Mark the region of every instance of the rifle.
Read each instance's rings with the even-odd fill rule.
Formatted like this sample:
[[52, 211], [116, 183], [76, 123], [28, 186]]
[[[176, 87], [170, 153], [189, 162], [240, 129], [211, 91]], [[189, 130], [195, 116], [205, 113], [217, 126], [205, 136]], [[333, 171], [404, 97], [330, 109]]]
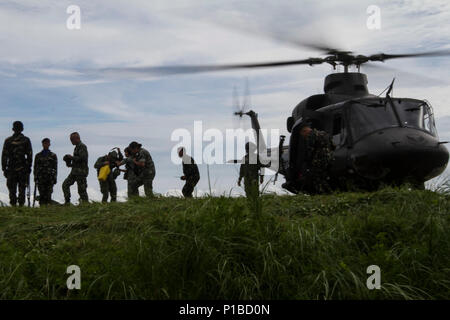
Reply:
[[26, 186], [27, 190], [27, 197], [28, 207], [32, 206], [31, 205], [30, 200], [30, 177], [28, 174], [27, 188]]
[[32, 207], [34, 208], [36, 199], [37, 189], [36, 181], [35, 180], [34, 191], [33, 199], [33, 203]]

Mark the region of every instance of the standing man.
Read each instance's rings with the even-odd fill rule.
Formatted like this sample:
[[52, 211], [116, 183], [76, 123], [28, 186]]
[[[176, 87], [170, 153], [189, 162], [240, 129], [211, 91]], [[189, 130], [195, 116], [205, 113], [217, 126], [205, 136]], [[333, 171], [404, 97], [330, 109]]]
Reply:
[[80, 136], [78, 132], [73, 132], [70, 136], [71, 143], [75, 146], [73, 156], [69, 154], [65, 155], [63, 160], [66, 162], [67, 166], [72, 168], [70, 173], [63, 183], [62, 188], [64, 195], [65, 200], [65, 204], [70, 204], [70, 188], [75, 182], [77, 183], [78, 191], [80, 198], [80, 202], [88, 203], [87, 184], [87, 177], [89, 172], [88, 163], [88, 151], [86, 145], [81, 142]]
[[[12, 129], [14, 133], [12, 136], [7, 138], [4, 142], [2, 154], [2, 168], [4, 175], [7, 180], [7, 185], [9, 192], [10, 204], [15, 207], [18, 201], [19, 206], [23, 206], [25, 202], [25, 192], [27, 187], [29, 187], [29, 176], [31, 172], [32, 160], [32, 146], [29, 138], [23, 135], [22, 132], [24, 128], [22, 122], [18, 121], [14, 121]], [[17, 187], [19, 190], [18, 200], [17, 198]]]
[[136, 169], [134, 174], [129, 174], [128, 176], [129, 188], [128, 193], [132, 196], [138, 196], [139, 194], [138, 188], [143, 185], [144, 186], [145, 194], [148, 198], [153, 196], [153, 182], [155, 175], [155, 168], [154, 163], [150, 154], [146, 149], [142, 148], [142, 145], [134, 141], [133, 140], [128, 147], [130, 153], [132, 157], [132, 162]]
[[264, 167], [269, 167], [270, 164], [266, 165], [262, 165], [256, 152], [256, 145], [248, 141], [245, 146], [246, 155], [245, 156], [240, 167], [240, 172], [238, 182], [238, 186], [241, 186], [242, 179], [244, 179], [244, 187], [247, 198], [250, 198], [259, 196], [259, 183], [263, 183], [263, 175], [260, 175], [260, 169]]
[[39, 192], [39, 205], [46, 205], [51, 203], [51, 199], [53, 188], [57, 181], [57, 157], [55, 153], [51, 152], [49, 148], [51, 144], [49, 138], [44, 138], [42, 141], [43, 150], [36, 154], [34, 164], [34, 181], [38, 188]]
[[97, 170], [97, 176], [99, 175], [100, 169], [104, 166], [109, 165], [111, 171], [110, 172], [105, 180], [100, 180], [99, 178], [100, 189], [103, 196], [102, 198], [102, 202], [107, 202], [109, 194], [111, 197], [111, 202], [116, 202], [117, 198], [117, 186], [115, 180], [121, 174], [117, 166], [117, 162], [123, 161], [123, 156], [119, 148], [117, 148], [118, 152], [114, 151], [109, 152], [107, 155], [98, 158], [94, 166]]
[[125, 158], [121, 161], [116, 162], [117, 167], [119, 167], [123, 165], [125, 165], [125, 169], [118, 169], [123, 172], [124, 172], [123, 180], [127, 180], [127, 190], [128, 198], [130, 198], [136, 195], [132, 193], [132, 189], [133, 187], [131, 183], [135, 183], [134, 182], [137, 178], [138, 173], [136, 165], [134, 163], [134, 159], [130, 151], [128, 146], [124, 150]]
[[198, 167], [193, 158], [186, 154], [184, 146], [183, 147], [178, 148], [178, 154], [180, 158], [182, 158], [183, 175], [180, 179], [186, 181], [186, 182], [182, 190], [182, 192], [185, 198], [191, 198], [195, 187], [197, 184], [200, 178]]
[[310, 123], [306, 121], [300, 126], [298, 135], [300, 135], [298, 144], [297, 155], [298, 160], [296, 165], [297, 181], [297, 186], [299, 190], [303, 190], [311, 194], [324, 193], [330, 192], [329, 177], [330, 168], [333, 160], [333, 152], [335, 148], [330, 137], [326, 132], [315, 129], [312, 128]]

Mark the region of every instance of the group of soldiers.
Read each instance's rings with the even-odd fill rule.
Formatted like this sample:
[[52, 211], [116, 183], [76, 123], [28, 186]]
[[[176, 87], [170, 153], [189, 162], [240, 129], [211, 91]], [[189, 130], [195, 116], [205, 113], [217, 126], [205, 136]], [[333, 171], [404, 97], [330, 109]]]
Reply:
[[[116, 178], [124, 171], [124, 178], [127, 182], [128, 198], [139, 196], [139, 187], [143, 185], [146, 197], [153, 197], [153, 182], [155, 175], [155, 166], [150, 153], [137, 142], [133, 141], [124, 149], [125, 157], [119, 148], [114, 148], [107, 154], [98, 158], [94, 165], [98, 176], [103, 167], [108, 166], [108, 174], [103, 179], [99, 179], [100, 190], [102, 194], [102, 202], [115, 202], [117, 198], [117, 191]], [[30, 139], [22, 134], [24, 127], [22, 122], [16, 120], [13, 124], [13, 135], [5, 140], [2, 152], [2, 169], [6, 179], [9, 192], [10, 204], [22, 206], [25, 204], [26, 192], [28, 188], [28, 202], [30, 202], [30, 176], [32, 169], [33, 157], [32, 145]], [[66, 154], [62, 159], [71, 170], [68, 176], [61, 185], [64, 196], [65, 204], [70, 204], [71, 195], [70, 188], [76, 182], [81, 203], [89, 202], [87, 190], [87, 178], [89, 174], [87, 146], [82, 142], [78, 132], [70, 133], [70, 142], [75, 146], [73, 154]], [[50, 150], [51, 140], [45, 137], [42, 141], [42, 151], [36, 154], [34, 161], [33, 173], [35, 186], [34, 199], [38, 198], [40, 205], [46, 205], [54, 203], [52, 199], [53, 187], [57, 183], [58, 161], [57, 155]], [[185, 185], [182, 192], [185, 197], [192, 197], [192, 193], [200, 178], [198, 167], [194, 160], [187, 155], [184, 148], [179, 148], [178, 153], [183, 162], [183, 175], [180, 180], [185, 180]], [[36, 197], [36, 187], [39, 192], [39, 197]]]
[[[137, 142], [133, 141], [124, 150], [124, 156], [119, 148], [114, 148], [107, 154], [98, 158], [94, 166], [97, 171], [103, 202], [115, 202], [117, 198], [116, 178], [124, 171], [124, 179], [127, 180], [128, 198], [139, 196], [139, 187], [143, 185], [146, 197], [153, 197], [153, 182], [155, 175], [155, 166], [150, 153]], [[283, 187], [294, 192], [304, 191], [310, 193], [320, 193], [329, 191], [328, 174], [333, 155], [334, 147], [327, 133], [311, 128], [310, 124], [306, 123], [299, 128], [299, 135], [296, 160], [287, 175], [287, 181]], [[33, 152], [30, 139], [22, 134], [24, 128], [22, 122], [16, 120], [13, 124], [14, 134], [5, 140], [2, 153], [2, 170], [7, 180], [10, 202], [12, 206], [25, 204], [26, 188], [29, 192]], [[87, 147], [81, 140], [79, 133], [73, 132], [70, 136], [70, 141], [75, 147], [72, 155], [68, 154], [63, 157], [64, 163], [72, 169], [62, 185], [65, 204], [70, 204], [70, 187], [76, 182], [81, 203], [89, 201], [87, 190], [87, 177], [89, 173]], [[42, 141], [42, 151], [35, 155], [33, 172], [35, 185], [39, 192], [39, 204], [44, 205], [53, 203], [51, 198], [54, 186], [57, 182], [58, 162], [57, 155], [50, 150], [51, 140], [45, 137]], [[256, 146], [249, 142], [245, 145], [246, 153], [240, 167], [238, 186], [244, 179], [244, 189], [247, 197], [259, 196], [259, 184], [263, 183], [262, 168], [271, 166], [261, 164], [257, 155], [255, 160]], [[181, 147], [177, 151], [182, 161], [183, 175], [179, 178], [186, 182], [182, 190], [183, 196], [187, 198], [191, 197], [195, 187], [200, 179], [198, 167], [193, 158], [187, 154], [185, 148]], [[100, 180], [100, 172], [104, 167], [108, 167], [107, 175]]]

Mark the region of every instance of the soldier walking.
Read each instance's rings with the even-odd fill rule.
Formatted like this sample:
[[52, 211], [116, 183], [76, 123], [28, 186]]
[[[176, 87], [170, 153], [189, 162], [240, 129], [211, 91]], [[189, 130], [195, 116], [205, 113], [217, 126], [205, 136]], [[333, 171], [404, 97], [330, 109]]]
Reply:
[[200, 178], [198, 167], [193, 158], [187, 155], [184, 147], [180, 147], [178, 150], [178, 154], [181, 159], [182, 157], [183, 176], [179, 179], [186, 181], [184, 186], [182, 192], [185, 198], [191, 198], [195, 187], [197, 184]]
[[65, 155], [63, 159], [66, 163], [67, 166], [72, 168], [70, 173], [63, 183], [62, 188], [64, 195], [65, 200], [65, 204], [70, 204], [71, 193], [70, 192], [70, 188], [75, 182], [77, 183], [78, 191], [80, 198], [80, 202], [88, 202], [87, 185], [87, 177], [89, 172], [88, 163], [88, 151], [86, 145], [81, 142], [80, 136], [78, 132], [73, 132], [70, 136], [71, 143], [75, 146], [73, 156], [69, 154]]
[[131, 155], [132, 159], [128, 158], [135, 169], [133, 173], [129, 172], [127, 179], [128, 179], [128, 191], [129, 197], [138, 196], [139, 194], [138, 188], [143, 185], [144, 187], [145, 194], [148, 198], [153, 196], [153, 182], [155, 175], [155, 168], [154, 163], [150, 154], [146, 149], [142, 148], [142, 145], [134, 141], [128, 146], [129, 151]]
[[[10, 204], [15, 207], [18, 201], [19, 206], [23, 206], [25, 202], [25, 192], [27, 187], [29, 187], [29, 176], [31, 172], [32, 160], [32, 146], [29, 138], [23, 135], [22, 132], [24, 128], [23, 123], [19, 121], [14, 121], [12, 130], [15, 132], [12, 136], [5, 139], [2, 154], [2, 168], [4, 175], [7, 180], [7, 185], [9, 192]], [[18, 198], [17, 195], [17, 187], [19, 191]]]
[[246, 154], [243, 159], [242, 163], [240, 167], [240, 172], [238, 182], [238, 186], [242, 186], [241, 185], [242, 178], [244, 181], [244, 188], [247, 198], [251, 198], [259, 196], [259, 183], [263, 183], [263, 175], [260, 175], [260, 169], [264, 167], [269, 167], [270, 164], [266, 165], [262, 165], [256, 152], [256, 145], [248, 141], [245, 146]]
[[99, 178], [100, 189], [103, 196], [101, 201], [106, 203], [110, 194], [111, 202], [116, 202], [117, 198], [117, 190], [116, 179], [120, 174], [120, 170], [118, 169], [117, 162], [123, 161], [123, 156], [119, 148], [117, 148], [118, 152], [114, 151], [109, 152], [107, 155], [98, 158], [94, 166], [97, 170], [97, 175], [99, 175], [100, 169], [104, 166], [109, 165], [111, 171], [110, 172], [105, 180], [100, 180]]
[[39, 194], [39, 205], [46, 205], [51, 203], [51, 198], [53, 190], [53, 186], [57, 183], [57, 157], [55, 153], [51, 152], [49, 148], [51, 144], [49, 138], [44, 138], [42, 141], [43, 150], [36, 154], [34, 164], [34, 181], [38, 188]]

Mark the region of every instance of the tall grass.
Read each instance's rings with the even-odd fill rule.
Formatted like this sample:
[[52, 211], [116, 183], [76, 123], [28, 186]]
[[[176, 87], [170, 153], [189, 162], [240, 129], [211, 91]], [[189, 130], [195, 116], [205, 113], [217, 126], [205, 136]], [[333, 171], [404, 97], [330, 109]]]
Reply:
[[[265, 195], [258, 198], [260, 211], [255, 211], [252, 202], [244, 198], [212, 197], [189, 199], [157, 197], [153, 199], [135, 199], [126, 203], [84, 205], [77, 207], [19, 208], [0, 208], [0, 298], [5, 299], [365, 299], [450, 299], [450, 267], [449, 193], [400, 189], [385, 189], [374, 193], [351, 193], [322, 196], [281, 196]], [[81, 267], [81, 291], [66, 289], [66, 267], [73, 264]], [[374, 264], [381, 268], [381, 290], [370, 290], [366, 287], [367, 267]]]

